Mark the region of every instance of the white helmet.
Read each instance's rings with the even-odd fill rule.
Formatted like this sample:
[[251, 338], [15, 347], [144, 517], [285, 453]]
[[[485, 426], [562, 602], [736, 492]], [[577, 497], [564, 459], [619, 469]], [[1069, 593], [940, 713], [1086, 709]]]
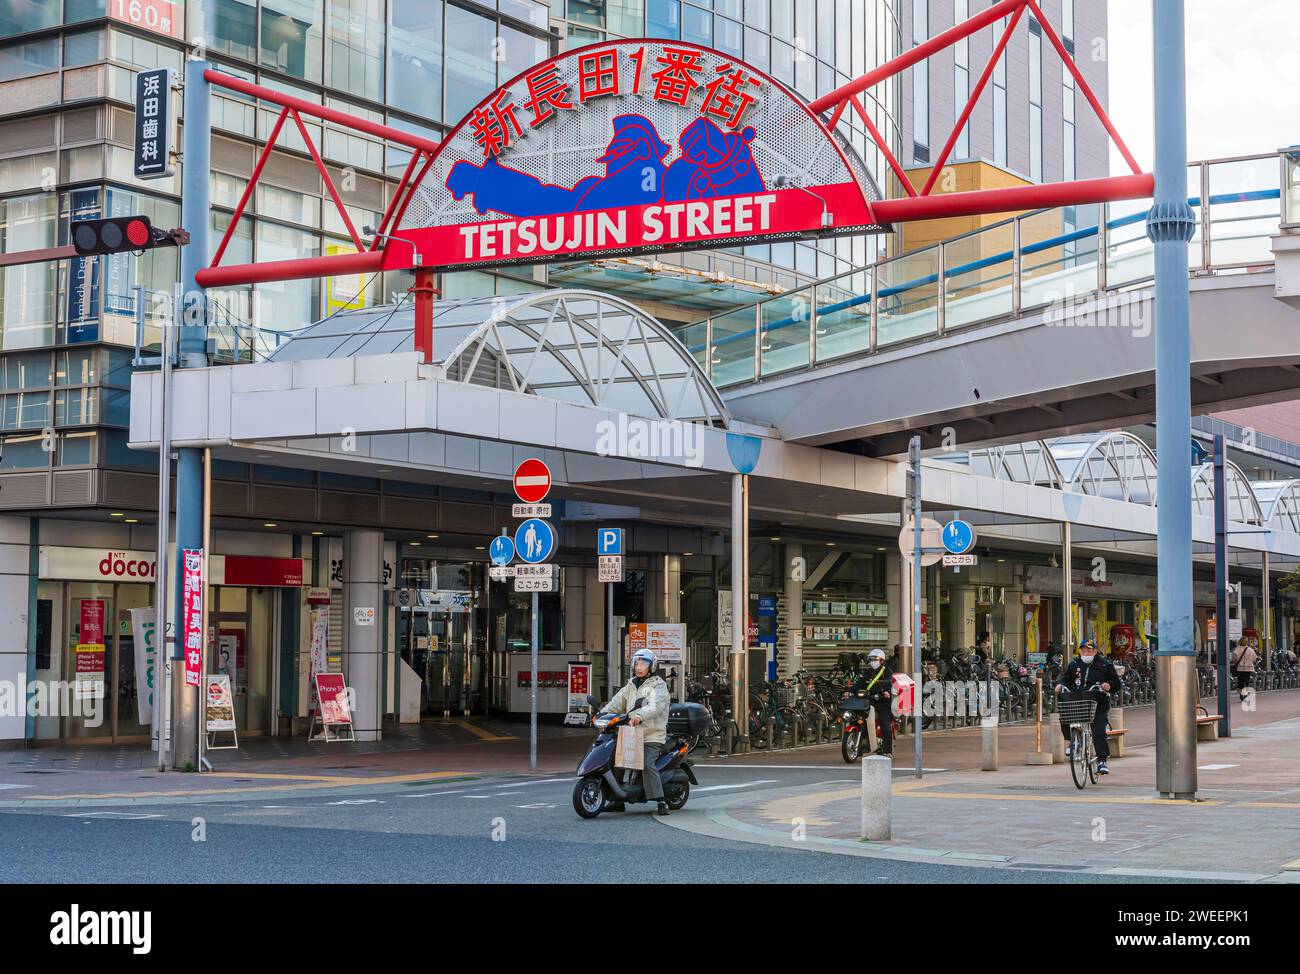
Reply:
[[883, 660], [887, 657], [885, 653], [881, 648], [874, 648], [868, 654], [868, 659], [877, 658]]

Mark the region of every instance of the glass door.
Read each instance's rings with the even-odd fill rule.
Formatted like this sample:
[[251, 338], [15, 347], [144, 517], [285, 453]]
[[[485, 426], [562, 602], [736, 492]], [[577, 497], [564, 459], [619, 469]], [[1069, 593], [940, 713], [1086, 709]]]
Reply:
[[116, 636], [117, 644], [115, 669], [117, 685], [114, 697], [116, 704], [115, 738], [129, 738], [147, 739], [151, 731], [148, 721], [141, 721], [140, 696], [143, 692], [146, 707], [154, 698], [152, 682], [157, 671], [157, 667], [151, 668], [146, 652], [150, 648], [136, 642], [143, 639], [143, 634], [135, 631], [131, 610], [152, 606], [152, 586], [120, 583], [117, 587]]
[[117, 677], [114, 601], [112, 584], [73, 582], [67, 585], [68, 597], [65, 620], [62, 670], [68, 683], [69, 708], [63, 710], [61, 737], [66, 739], [112, 741]]

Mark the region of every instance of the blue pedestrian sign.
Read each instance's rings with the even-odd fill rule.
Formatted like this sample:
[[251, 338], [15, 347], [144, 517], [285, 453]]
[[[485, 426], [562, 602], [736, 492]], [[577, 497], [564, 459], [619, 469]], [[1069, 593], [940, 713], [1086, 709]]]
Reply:
[[510, 565], [515, 553], [515, 544], [507, 535], [499, 535], [492, 538], [488, 548], [490, 559], [493, 565], [502, 566]]
[[623, 555], [623, 539], [624, 533], [622, 528], [598, 528], [597, 533], [597, 555]]
[[966, 554], [974, 545], [976, 537], [975, 531], [971, 524], [962, 520], [952, 520], [945, 525], [942, 531], [942, 543], [946, 551], [953, 554]]
[[532, 518], [522, 522], [516, 531], [514, 545], [516, 552], [523, 561], [529, 564], [538, 564], [548, 561], [553, 556], [556, 546], [556, 540], [553, 527], [547, 521], [537, 518]]

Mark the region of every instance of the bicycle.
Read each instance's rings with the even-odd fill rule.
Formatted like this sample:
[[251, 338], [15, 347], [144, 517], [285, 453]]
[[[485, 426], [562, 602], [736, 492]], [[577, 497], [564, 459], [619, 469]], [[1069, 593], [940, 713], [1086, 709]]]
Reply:
[[1089, 782], [1096, 785], [1098, 760], [1094, 752], [1092, 732], [1092, 722], [1096, 717], [1097, 701], [1090, 694], [1101, 689], [1100, 684], [1093, 684], [1087, 691], [1087, 699], [1059, 699], [1056, 710], [1061, 723], [1070, 727], [1070, 762], [1072, 777], [1078, 790], [1083, 790]]

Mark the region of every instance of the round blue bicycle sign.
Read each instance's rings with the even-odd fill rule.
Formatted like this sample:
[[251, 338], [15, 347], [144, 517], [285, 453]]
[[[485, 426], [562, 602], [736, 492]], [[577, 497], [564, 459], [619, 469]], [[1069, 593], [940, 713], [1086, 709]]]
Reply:
[[966, 554], [974, 545], [976, 537], [975, 531], [971, 524], [962, 520], [952, 520], [945, 525], [942, 531], [942, 543], [947, 552], [954, 554]]

